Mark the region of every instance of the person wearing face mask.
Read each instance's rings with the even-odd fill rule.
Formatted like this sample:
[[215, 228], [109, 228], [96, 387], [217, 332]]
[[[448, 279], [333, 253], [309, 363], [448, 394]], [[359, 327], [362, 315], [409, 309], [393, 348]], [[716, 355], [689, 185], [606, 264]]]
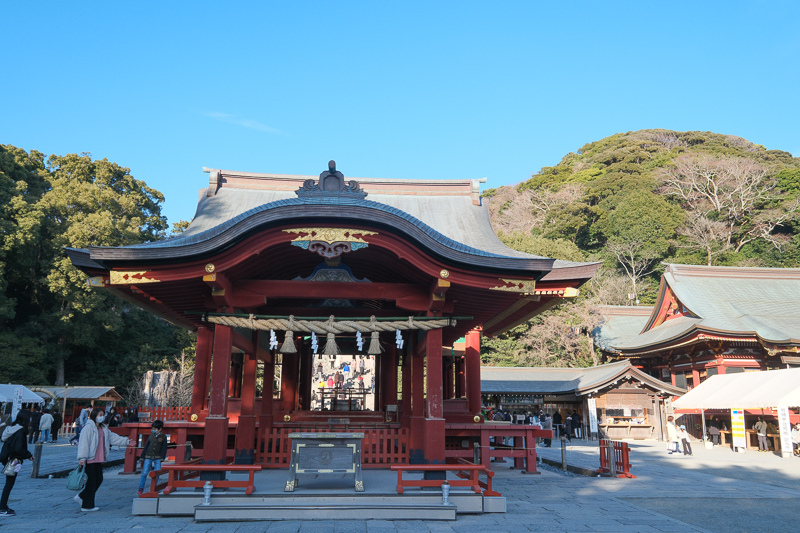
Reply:
[[110, 446], [129, 446], [129, 439], [111, 432], [104, 423], [105, 411], [103, 407], [95, 407], [90, 413], [86, 424], [80, 434], [77, 457], [79, 464], [84, 465], [87, 478], [85, 487], [74, 499], [81, 503], [81, 511], [89, 512], [98, 511], [99, 507], [95, 506], [95, 495], [103, 481], [102, 466], [110, 452]]
[[151, 434], [148, 438], [142, 451], [140, 458], [143, 462], [142, 470], [138, 490], [139, 495], [143, 494], [148, 475], [152, 469], [156, 471], [161, 470], [161, 462], [166, 459], [167, 451], [167, 439], [163, 432], [163, 421], [157, 419], [152, 422], [151, 427]]

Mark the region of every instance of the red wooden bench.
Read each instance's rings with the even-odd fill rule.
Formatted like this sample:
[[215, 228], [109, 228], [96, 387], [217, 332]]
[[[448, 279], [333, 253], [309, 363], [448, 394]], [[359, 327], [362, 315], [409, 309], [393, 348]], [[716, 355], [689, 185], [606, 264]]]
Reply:
[[[239, 465], [235, 464], [217, 465], [191, 464], [181, 464], [177, 465], [163, 465], [161, 471], [167, 471], [169, 478], [162, 494], [169, 494], [180, 488], [202, 488], [206, 482], [210, 481], [214, 488], [245, 488], [248, 495], [253, 493], [255, 489], [254, 482], [254, 474], [262, 469], [260, 465]], [[249, 475], [247, 480], [192, 480], [203, 472], [229, 472], [248, 471]], [[154, 478], [151, 483], [155, 482]]]
[[[396, 471], [398, 475], [397, 493], [402, 494], [407, 487], [440, 487], [446, 481], [453, 487], [468, 487], [477, 493], [483, 492], [483, 496], [502, 496], [497, 492], [492, 490], [492, 479], [495, 473], [481, 465], [469, 464], [452, 465], [444, 464], [435, 465], [428, 464], [424, 465], [394, 465], [390, 467], [392, 471]], [[451, 471], [463, 479], [451, 480], [418, 480], [404, 479], [402, 474], [407, 471]], [[482, 473], [486, 475], [487, 482], [481, 482], [478, 476]]]

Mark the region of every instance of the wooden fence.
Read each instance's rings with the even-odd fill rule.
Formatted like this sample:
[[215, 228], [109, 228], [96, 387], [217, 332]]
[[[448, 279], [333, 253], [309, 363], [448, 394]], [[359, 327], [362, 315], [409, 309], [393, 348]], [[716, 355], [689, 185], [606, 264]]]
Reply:
[[191, 407], [143, 407], [138, 409], [139, 417], [141, 421], [154, 420], [159, 419], [163, 421], [189, 421]]
[[[362, 441], [362, 465], [366, 467], [376, 467], [406, 464], [408, 457], [408, 430], [404, 428], [395, 429], [391, 428], [381, 429], [362, 429], [350, 428], [349, 431], [362, 432], [366, 435]], [[288, 435], [295, 432], [326, 432], [330, 430], [317, 428], [274, 428], [270, 430], [260, 431], [257, 446], [257, 463], [261, 464], [263, 468], [289, 468], [291, 456], [291, 448]]]

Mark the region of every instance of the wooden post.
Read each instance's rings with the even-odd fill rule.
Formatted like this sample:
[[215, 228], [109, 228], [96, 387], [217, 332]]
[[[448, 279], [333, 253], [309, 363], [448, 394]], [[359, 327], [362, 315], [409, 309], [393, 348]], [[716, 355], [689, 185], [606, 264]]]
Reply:
[[397, 350], [396, 345], [392, 344], [387, 350], [387, 352], [382, 359], [381, 370], [381, 381], [382, 385], [380, 393], [382, 398], [381, 405], [381, 410], [387, 405], [397, 405], [397, 383], [398, 379], [397, 364]]
[[[255, 464], [255, 431], [256, 419], [254, 412], [256, 378], [258, 361], [255, 354], [245, 354], [243, 362], [241, 401], [241, 410], [237, 426], [235, 453], [235, 464]], [[258, 346], [258, 336], [261, 332], [253, 331], [253, 345]]]
[[293, 354], [283, 354], [282, 360], [281, 379], [281, 405], [283, 413], [288, 413], [296, 408], [298, 377], [299, 353]]
[[200, 413], [205, 407], [206, 400], [208, 395], [209, 372], [212, 352], [213, 334], [209, 329], [204, 327], [198, 329], [197, 336], [197, 343], [192, 398], [192, 413]]
[[228, 429], [229, 421], [227, 414], [228, 382], [230, 367], [232, 343], [232, 327], [216, 325], [214, 330], [213, 357], [210, 398], [209, 405], [209, 415], [206, 419], [203, 454], [203, 464], [225, 464], [227, 456]]
[[[445, 423], [443, 415], [442, 334], [442, 329], [433, 329], [426, 332], [424, 341], [426, 368], [426, 408], [425, 439], [426, 443], [425, 452], [426, 463], [439, 464], [445, 464]], [[443, 475], [443, 472], [430, 472], [432, 476]]]
[[465, 337], [465, 372], [466, 388], [465, 392], [468, 403], [468, 408], [471, 415], [480, 415], [481, 409], [480, 346], [480, 330], [475, 329], [468, 332]]

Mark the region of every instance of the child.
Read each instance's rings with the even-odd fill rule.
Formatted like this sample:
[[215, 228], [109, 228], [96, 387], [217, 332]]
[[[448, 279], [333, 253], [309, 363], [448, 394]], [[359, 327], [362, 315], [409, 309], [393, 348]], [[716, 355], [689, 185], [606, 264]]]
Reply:
[[143, 462], [142, 470], [138, 490], [139, 496], [143, 493], [148, 474], [153, 470], [157, 471], [161, 469], [161, 462], [166, 459], [167, 449], [167, 437], [162, 433], [163, 425], [163, 421], [157, 419], [152, 422], [151, 427], [151, 434], [148, 438], [142, 451], [140, 458]]

